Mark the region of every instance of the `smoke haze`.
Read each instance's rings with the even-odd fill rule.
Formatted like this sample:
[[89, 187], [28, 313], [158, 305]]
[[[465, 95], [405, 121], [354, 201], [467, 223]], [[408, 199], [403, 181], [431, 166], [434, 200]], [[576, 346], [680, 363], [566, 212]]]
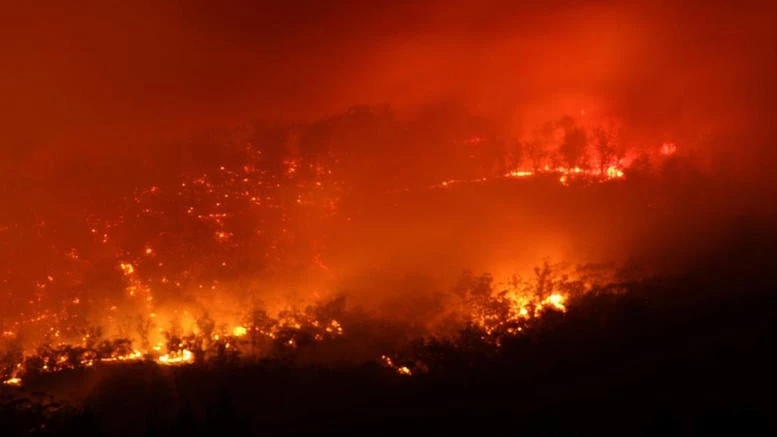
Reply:
[[[7, 5], [0, 19], [2, 45], [0, 147], [5, 222], [37, 222], [46, 216], [78, 220], [86, 207], [115, 214], [121, 201], [143, 187], [172, 185], [230, 159], [246, 128], [250, 142], [276, 137], [284, 150], [328, 149], [342, 158], [343, 203], [338, 220], [323, 237], [314, 219], [269, 216], [262, 224], [284, 233], [286, 222], [298, 232], [296, 246], [316, 246], [343, 285], [357, 289], [368, 288], [378, 275], [412, 271], [448, 277], [464, 268], [507, 274], [529, 270], [540, 258], [549, 257], [574, 263], [592, 260], [619, 261], [645, 253], [656, 259], [666, 255], [668, 242], [683, 237], [690, 247], [716, 233], [719, 225], [735, 215], [768, 215], [771, 172], [764, 172], [774, 157], [777, 57], [776, 8], [768, 2], [646, 2], [624, 1], [477, 2], [428, 0], [391, 2], [231, 2], [228, 7], [202, 1], [118, 4], [85, 1], [67, 5]], [[656, 152], [663, 143], [677, 144], [684, 158], [723, 172], [715, 185], [692, 185], [666, 189], [672, 196], [620, 191], [619, 187], [561, 194], [540, 184], [522, 187], [463, 188], [453, 194], [420, 190], [403, 196], [388, 193], [456, 178], [481, 177], [469, 167], [482, 137], [507, 143], [534, 137], [539, 126], [565, 117], [618, 124], [621, 141], [637, 150]], [[8, 249], [7, 258], [33, 263], [35, 252], [17, 254]], [[73, 242], [66, 230], [54, 233], [63, 247]], [[687, 256], [678, 252], [666, 264]], [[373, 109], [349, 111], [357, 105]]]

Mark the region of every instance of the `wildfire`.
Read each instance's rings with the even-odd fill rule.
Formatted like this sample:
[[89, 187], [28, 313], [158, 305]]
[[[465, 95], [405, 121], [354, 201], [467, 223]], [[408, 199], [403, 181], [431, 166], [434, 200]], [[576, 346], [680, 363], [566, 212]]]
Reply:
[[99, 362], [121, 362], [138, 361], [143, 359], [143, 354], [139, 351], [135, 350], [129, 354], [123, 355], [118, 355], [114, 357], [103, 358], [99, 359]]
[[194, 355], [190, 350], [184, 349], [176, 352], [171, 352], [163, 355], [158, 358], [158, 362], [163, 365], [172, 365], [189, 364], [194, 361]]
[[564, 303], [566, 299], [563, 295], [557, 293], [553, 293], [537, 305], [536, 311], [539, 312], [545, 307], [552, 307], [557, 310], [564, 312], [566, 311], [566, 307]]
[[412, 376], [413, 373], [409, 367], [405, 366], [399, 366], [395, 365], [391, 358], [386, 355], [381, 355], [381, 359], [384, 365], [385, 366], [394, 370], [397, 374], [407, 376]]
[[[18, 341], [31, 331], [37, 344], [23, 344], [24, 355], [13, 373], [0, 367], [0, 377], [8, 385], [18, 385], [29, 376], [20, 370], [23, 362], [31, 373], [145, 360], [164, 365], [194, 364], [194, 357], [231, 354], [258, 355], [293, 351], [313, 342], [324, 342], [347, 334], [340, 315], [290, 308], [274, 313], [239, 314], [218, 320], [196, 318], [158, 303], [156, 297], [180, 296], [218, 300], [242, 272], [263, 269], [293, 275], [297, 268], [288, 263], [289, 253], [303, 253], [306, 261], [333, 276], [319, 249], [319, 229], [307, 232], [295, 224], [321, 221], [338, 214], [343, 181], [336, 179], [338, 159], [307, 161], [300, 157], [280, 159], [276, 170], [262, 168], [261, 150], [251, 149], [242, 163], [222, 164], [191, 177], [138, 189], [114, 215], [92, 215], [76, 225], [87, 243], [55, 247], [61, 257], [61, 268], [39, 271], [25, 280], [31, 292], [17, 320], [2, 325], [2, 341]], [[480, 184], [501, 180], [549, 177], [566, 186], [575, 183], [603, 183], [626, 179], [630, 161], [626, 154], [602, 153], [598, 156], [563, 160], [553, 156], [529, 163], [529, 159], [498, 166], [499, 170], [470, 173], [468, 178], [447, 178], [427, 187], [449, 189], [459, 184]], [[483, 329], [488, 336], [515, 335], [523, 331], [527, 320], [541, 316], [545, 310], [566, 312], [569, 296], [562, 288], [539, 290], [517, 289], [466, 300], [460, 319]], [[103, 300], [85, 291], [93, 288], [125, 290]], [[383, 362], [401, 375], [412, 375], [416, 367], [397, 366], [384, 354]], [[469, 149], [485, 149], [487, 136], [474, 136], [465, 142]], [[651, 151], [666, 157], [677, 152], [675, 143], [665, 143]], [[86, 332], [88, 323], [105, 324], [106, 333]], [[46, 307], [48, 295], [56, 296], [56, 308]], [[100, 314], [98, 321], [86, 320], [84, 314]], [[108, 266], [103, 272], [93, 266]], [[104, 282], [87, 282], [92, 277]]]
[[[468, 184], [477, 184], [495, 180], [508, 179], [527, 178], [541, 176], [549, 176], [556, 177], [561, 185], [568, 186], [571, 181], [604, 182], [625, 179], [626, 175], [624, 167], [612, 165], [603, 170], [594, 168], [568, 167], [560, 167], [550, 168], [549, 166], [535, 171], [523, 169], [514, 169], [500, 176], [490, 178], [484, 177], [469, 179], [449, 179], [427, 187], [428, 188], [450, 188], [455, 185]], [[398, 191], [410, 191], [410, 189], [406, 188]]]
[[561, 183], [564, 184], [572, 178], [585, 179], [591, 181], [600, 182], [625, 178], [625, 173], [624, 168], [616, 165], [612, 165], [603, 170], [597, 168], [567, 167], [560, 166], [553, 168], [546, 167], [535, 172], [527, 170], [512, 170], [504, 175], [505, 178], [527, 177], [537, 175], [558, 175]]
[[620, 169], [614, 166], [611, 166], [606, 169], [605, 173], [608, 179], [616, 179], [625, 177], [625, 173]]
[[535, 173], [534, 172], [526, 170], [512, 170], [505, 175], [505, 177], [527, 177], [531, 176]]
[[[159, 341], [147, 350], [130, 348], [130, 340], [95, 343], [89, 333], [81, 338], [83, 346], [72, 346], [62, 343], [58, 346], [41, 349], [15, 366], [13, 373], [2, 375], [5, 385], [20, 385], [26, 371], [49, 373], [75, 368], [89, 368], [101, 364], [136, 362], [147, 360], [163, 366], [194, 365], [197, 353], [206, 360], [214, 353], [229, 356], [281, 349], [293, 351], [312, 341], [322, 342], [344, 335], [346, 331], [340, 321], [320, 314], [317, 306], [310, 306], [305, 311], [293, 310], [280, 311], [276, 319], [261, 311], [253, 312], [247, 319], [250, 323], [233, 326], [230, 330], [216, 330], [207, 336], [202, 332], [176, 336], [166, 333], [167, 342]], [[530, 319], [541, 317], [546, 310], [566, 312], [567, 296], [562, 290], [565, 283], [552, 280], [546, 263], [544, 270], [537, 270], [538, 284], [515, 282], [509, 289], [500, 291], [491, 287], [467, 290], [464, 294], [468, 322], [484, 331], [483, 339], [499, 347], [504, 336], [522, 334]], [[410, 365], [397, 363], [385, 353], [380, 358], [384, 366], [403, 376], [412, 376], [425, 365], [421, 362]], [[538, 297], [538, 293], [546, 293], [543, 298]]]
[[17, 377], [13, 377], [3, 381], [3, 384], [13, 386], [21, 386], [22, 382], [22, 379]]
[[135, 273], [135, 269], [133, 265], [129, 263], [122, 262], [121, 264], [120, 262], [120, 267], [124, 275], [127, 276], [131, 275]]

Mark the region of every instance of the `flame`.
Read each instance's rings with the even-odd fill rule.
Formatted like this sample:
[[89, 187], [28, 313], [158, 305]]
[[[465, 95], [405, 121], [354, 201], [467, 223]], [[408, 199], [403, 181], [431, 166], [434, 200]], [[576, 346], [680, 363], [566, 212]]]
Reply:
[[624, 171], [614, 166], [611, 166], [606, 169], [605, 173], [608, 179], [615, 179], [622, 178], [625, 176]]
[[120, 267], [124, 275], [127, 276], [133, 275], [135, 273], [135, 269], [133, 265], [130, 263], [120, 262]]
[[[555, 176], [561, 185], [568, 186], [572, 181], [603, 182], [625, 179], [626, 175], [625, 168], [618, 165], [611, 165], [603, 170], [594, 168], [568, 167], [559, 167], [551, 168], [547, 166], [536, 171], [518, 168], [511, 170], [500, 176], [493, 178], [482, 177], [470, 179], [449, 179], [425, 188], [449, 188], [455, 185], [464, 184], [484, 183], [493, 180], [506, 179], [527, 178], [541, 176]], [[395, 191], [411, 191], [407, 188]]]
[[562, 294], [554, 293], [544, 300], [538, 305], [538, 310], [541, 310], [543, 306], [551, 306], [556, 309], [563, 312], [566, 311], [566, 307], [564, 303], [566, 299]]
[[381, 355], [381, 359], [386, 367], [393, 369], [397, 374], [407, 376], [412, 376], [413, 373], [409, 367], [405, 366], [396, 366], [390, 357], [386, 355]]
[[178, 352], [171, 352], [163, 355], [158, 358], [158, 363], [164, 365], [172, 365], [189, 364], [194, 361], [194, 356], [192, 352], [188, 349], [184, 349]]
[[102, 362], [125, 362], [143, 360], [143, 355], [139, 350], [135, 350], [131, 353], [126, 355], [118, 355], [114, 357], [103, 358], [98, 361]]
[[527, 170], [512, 170], [505, 175], [505, 177], [527, 177], [531, 176], [535, 173], [534, 172]]
[[[216, 330], [208, 338], [212, 345], [220, 345], [224, 351], [249, 351], [259, 338], [265, 338], [291, 350], [301, 347], [299, 334], [309, 332], [315, 341], [324, 341], [346, 334], [342, 324], [336, 319], [321, 319], [306, 311], [280, 311], [277, 319], [260, 316], [249, 325], [235, 325], [227, 332]], [[525, 322], [533, 318], [541, 317], [546, 308], [566, 312], [567, 295], [560, 291], [555, 291], [540, 299], [534, 295], [530, 286], [517, 284], [510, 289], [503, 291], [492, 290], [493, 294], [485, 301], [468, 309], [469, 321], [483, 329], [495, 346], [499, 347], [503, 336], [521, 334], [524, 330]], [[141, 349], [133, 349], [123, 352], [113, 351], [108, 356], [89, 348], [74, 349], [66, 346], [43, 353], [40, 357], [43, 361], [40, 371], [49, 373], [77, 367], [89, 368], [101, 364], [132, 362], [157, 357], [152, 361], [165, 366], [178, 366], [194, 364], [196, 351], [207, 352], [202, 346], [203, 335], [194, 333], [178, 338], [173, 336], [167, 345], [160, 340], [145, 352]], [[384, 354], [380, 357], [385, 366], [390, 368], [399, 375], [413, 376], [419, 368], [423, 370], [424, 363], [416, 362], [414, 366], [396, 364], [389, 356]], [[4, 380], [7, 385], [21, 384], [22, 366], [20, 362], [16, 373]], [[89, 344], [92, 335], [86, 334], [80, 339], [84, 345]], [[73, 352], [79, 358], [73, 362]], [[498, 312], [501, 307], [505, 308], [506, 312]], [[488, 309], [489, 305], [497, 310]]]
[[22, 379], [17, 377], [13, 377], [3, 381], [3, 384], [7, 385], [16, 386], [21, 386], [22, 382]]

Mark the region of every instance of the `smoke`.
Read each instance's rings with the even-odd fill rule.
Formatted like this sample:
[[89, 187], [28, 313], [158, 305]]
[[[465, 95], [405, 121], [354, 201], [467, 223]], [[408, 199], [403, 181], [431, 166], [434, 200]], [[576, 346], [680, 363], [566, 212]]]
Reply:
[[774, 7], [752, 3], [731, 8], [724, 2], [563, 2], [559, 1], [516, 5], [512, 1], [458, 2], [425, 1], [376, 6], [369, 2], [346, 2], [321, 5], [293, 2], [235, 2], [227, 6], [190, 2], [115, 8], [96, 2], [82, 2], [72, 7], [13, 5], [3, 16], [5, 67], [0, 78], [5, 104], [3, 155], [22, 159], [27, 171], [45, 171], [45, 160], [74, 165], [91, 160], [102, 162], [148, 150], [152, 156], [164, 145], [184, 140], [204, 126], [224, 126], [255, 118], [292, 121], [319, 119], [357, 104], [387, 104], [403, 108], [450, 99], [489, 115], [514, 118], [517, 126], [530, 114], [543, 113], [540, 118], [581, 109], [597, 101], [636, 127], [653, 131], [691, 129], [740, 121], [774, 100]]
[[[0, 70], [0, 92], [5, 110], [0, 122], [0, 199], [10, 207], [0, 213], [0, 239], [13, 235], [3, 263], [45, 281], [53, 262], [35, 250], [52, 251], [83, 243], [73, 229], [43, 223], [48, 216], [69, 223], [83, 218], [84, 212], [113, 217], [123, 214], [123, 202], [151, 186], [174, 186], [231, 161], [247, 143], [267, 151], [333, 150], [338, 160], [343, 195], [337, 218], [319, 227], [304, 218], [252, 213], [260, 227], [296, 234], [290, 254], [304, 258], [315, 240], [328, 273], [297, 273], [298, 282], [275, 277], [260, 282], [270, 289], [313, 289], [326, 278], [326, 288], [348, 290], [366, 302], [410, 285], [392, 285], [390, 278], [410, 272], [427, 275], [438, 290], [465, 268], [500, 275], [526, 274], [545, 257], [576, 263], [648, 258], [660, 270], [693, 258], [732, 216], [769, 216], [763, 201], [773, 189], [770, 167], [774, 155], [777, 60], [774, 5], [715, 2], [554, 1], [537, 3], [429, 1], [376, 4], [372, 2], [233, 2], [227, 6], [198, 1], [119, 6], [87, 1], [69, 7], [17, 5], [7, 7], [0, 22], [4, 66]], [[450, 191], [422, 189], [450, 178], [467, 179], [494, 171], [472, 166], [486, 147], [529, 139], [544, 125], [566, 116], [618, 126], [621, 141], [638, 151], [656, 152], [662, 143], [675, 143], [687, 162], [711, 161], [712, 178], [665, 171], [664, 185], [652, 191], [639, 184], [565, 190], [539, 183], [462, 186]], [[117, 271], [113, 256], [95, 251], [88, 271]], [[247, 295], [258, 275], [252, 271], [226, 285]], [[209, 262], [222, 253], [205, 246], [196, 254]], [[48, 244], [34, 234], [47, 225]], [[16, 231], [16, 222], [30, 225], [26, 235]], [[136, 250], [146, 243], [126, 236]], [[744, 193], [763, 193], [749, 201]], [[348, 110], [361, 104], [371, 110]]]

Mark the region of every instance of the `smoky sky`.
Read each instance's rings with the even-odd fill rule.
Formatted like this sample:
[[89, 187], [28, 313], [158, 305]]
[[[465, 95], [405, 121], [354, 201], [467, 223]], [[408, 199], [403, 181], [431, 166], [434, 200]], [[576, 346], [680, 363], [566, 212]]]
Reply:
[[2, 55], [0, 73], [2, 156], [6, 168], [41, 173], [62, 163], [127, 157], [142, 152], [151, 159], [158, 149], [208, 127], [234, 125], [248, 120], [311, 121], [360, 104], [387, 104], [403, 110], [441, 101], [455, 101], [477, 112], [515, 121], [596, 104], [640, 129], [659, 130], [669, 126], [732, 124], [774, 114], [775, 34], [775, 7], [769, 2], [713, 2], [555, 1], [532, 2], [492, 1], [359, 1], [105, 2], [86, 1], [5, 5], [0, 21]]
[[[81, 233], [40, 219], [54, 216], [69, 225], [83, 220], [82, 197], [120, 200], [139, 185], [164, 185], [164, 177], [189, 148], [219, 148], [219, 143], [200, 139], [200, 133], [262, 120], [273, 124], [310, 123], [334, 118], [356, 105], [387, 105], [408, 124], [386, 123], [412, 132], [417, 137], [389, 132], [361, 132], [381, 123], [361, 125], [343, 147], [358, 147], [381, 172], [354, 160], [357, 170], [345, 184], [358, 185], [360, 175], [414, 176], [398, 162], [420, 174], [443, 168], [443, 147], [425, 144], [425, 139], [449, 138], [439, 133], [449, 125], [459, 134], [479, 135], [457, 126], [458, 114], [437, 117], [431, 108], [460, 107], [513, 135], [566, 114], [593, 109], [628, 126], [633, 139], [676, 142], [684, 152], [684, 139], [714, 133], [704, 152], [727, 165], [739, 164], [760, 183], [756, 189], [775, 191], [760, 180], [772, 177], [777, 113], [777, 7], [774, 2], [686, 1], [498, 1], [494, 0], [340, 1], [130, 1], [20, 2], [0, 8], [0, 228], [21, 249], [33, 238], [5, 224], [18, 221], [46, 227], [64, 249]], [[746, 189], [730, 194], [728, 180], [721, 183], [725, 201], [717, 201], [707, 187], [689, 187], [675, 196], [682, 208], [653, 208], [646, 197], [621, 192], [593, 191], [590, 197], [562, 197], [553, 189], [517, 192], [500, 188], [452, 194], [410, 194], [389, 201], [371, 191], [342, 208], [356, 219], [336, 222], [322, 238], [323, 259], [337, 272], [355, 276], [337, 280], [358, 290], [371, 290], [376, 272], [420, 271], [447, 277], [463, 268], [509, 274], [545, 256], [582, 262], [589, 258], [615, 259], [644, 253], [661, 259], [678, 245], [692, 248], [720, 228], [709, 219], [739, 210], [760, 212], [771, 197], [760, 190], [746, 205]], [[56, 249], [40, 238], [30, 249], [4, 251], [9, 266], [45, 278], [46, 264], [37, 253]], [[114, 253], [97, 258], [88, 271], [118, 273]], [[111, 214], [124, 209], [111, 204], [93, 209]], [[745, 151], [751, 161], [736, 161], [728, 156]], [[413, 159], [380, 160], [383, 152]], [[695, 257], [682, 252], [670, 260]], [[184, 253], [194, 264], [199, 254]], [[743, 163], [764, 165], [754, 170]]]

